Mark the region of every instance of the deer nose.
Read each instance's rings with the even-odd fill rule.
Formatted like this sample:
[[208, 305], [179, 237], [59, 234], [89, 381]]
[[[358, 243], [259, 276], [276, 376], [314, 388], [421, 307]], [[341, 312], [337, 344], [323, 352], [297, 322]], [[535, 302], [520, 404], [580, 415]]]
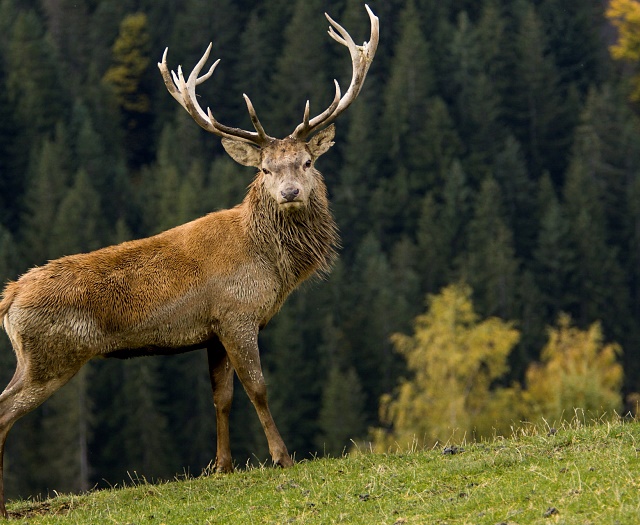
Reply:
[[294, 186], [290, 186], [280, 191], [281, 195], [286, 202], [290, 202], [294, 201], [299, 194], [300, 192], [299, 188], [293, 187]]

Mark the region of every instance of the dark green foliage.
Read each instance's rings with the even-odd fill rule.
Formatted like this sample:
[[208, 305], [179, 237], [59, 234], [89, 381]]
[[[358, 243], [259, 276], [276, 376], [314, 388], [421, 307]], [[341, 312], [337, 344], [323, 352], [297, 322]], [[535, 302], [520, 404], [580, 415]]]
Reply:
[[475, 303], [482, 316], [498, 316], [504, 319], [513, 319], [516, 313], [516, 296], [519, 271], [519, 262], [515, 255], [512, 230], [504, 220], [501, 191], [494, 178], [487, 178], [482, 184], [476, 200], [472, 219], [468, 223], [466, 235], [468, 246], [466, 256], [461, 257], [461, 278], [472, 286], [475, 296]]
[[[371, 1], [382, 26], [379, 49], [360, 97], [337, 122], [336, 144], [318, 166], [325, 176], [344, 244], [339, 260], [326, 282], [312, 282], [297, 292], [260, 336], [272, 410], [285, 440], [298, 459], [325, 452], [337, 455], [378, 424], [379, 396], [392, 390], [406, 370], [388, 339], [391, 333], [411, 330], [411, 321], [423, 308], [423, 297], [463, 278], [471, 285], [479, 313], [515, 321], [523, 337], [511, 356], [511, 379], [519, 379], [545, 343], [545, 328], [567, 310], [582, 329], [600, 320], [606, 341], [616, 340], [623, 348], [627, 393], [640, 390], [640, 126], [636, 108], [628, 106], [608, 68], [601, 3], [585, 0]], [[213, 77], [198, 88], [201, 105], [227, 125], [252, 128], [241, 94], [249, 94], [268, 133], [284, 137], [301, 121], [307, 97], [314, 116], [330, 104], [335, 76], [345, 92], [352, 72], [346, 49], [327, 37], [324, 10], [348, 29], [358, 44], [369, 38], [369, 23], [361, 1], [271, 0], [169, 2], [152, 0], [0, 0], [0, 279], [3, 283], [47, 259], [149, 235], [241, 201], [254, 172], [234, 163], [223, 151], [219, 140], [200, 129], [166, 91], [155, 64], [169, 45], [168, 66], [189, 71], [212, 40], [212, 61], [223, 58]], [[43, 407], [19, 422], [9, 437], [6, 461], [7, 492], [26, 496], [48, 490], [76, 490], [95, 483], [120, 483], [130, 471], [142, 476], [168, 478], [185, 470], [197, 475], [215, 455], [215, 422], [204, 351], [165, 359], [96, 362]], [[237, 464], [269, 457], [261, 427], [246, 396], [238, 384], [232, 414], [232, 447]], [[6, 336], [0, 335], [0, 380], [9, 381], [15, 361]]]
[[[317, 14], [323, 11], [322, 2], [318, 0], [296, 0], [291, 20], [285, 27], [281, 28], [284, 45], [274, 64], [275, 68], [270, 84], [271, 102], [271, 111], [266, 112], [264, 124], [269, 134], [277, 136], [287, 136], [302, 119], [305, 101], [310, 100], [312, 114], [316, 115], [322, 112], [330, 103], [333, 98], [334, 90], [331, 80], [330, 55], [323, 51], [329, 47], [331, 40], [326, 37], [326, 20]], [[343, 82], [345, 93], [348, 86]]]
[[364, 418], [364, 397], [360, 381], [357, 374], [353, 368], [343, 371], [334, 364], [329, 370], [323, 392], [321, 408], [318, 418], [320, 433], [316, 439], [318, 450], [322, 453], [336, 457], [349, 450], [357, 440], [365, 434], [366, 430]]

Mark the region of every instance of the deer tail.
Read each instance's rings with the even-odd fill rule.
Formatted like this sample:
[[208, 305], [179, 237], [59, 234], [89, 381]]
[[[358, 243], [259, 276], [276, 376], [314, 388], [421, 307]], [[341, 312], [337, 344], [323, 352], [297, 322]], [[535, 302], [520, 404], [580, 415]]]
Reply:
[[3, 322], [4, 318], [12, 304], [17, 294], [17, 282], [11, 282], [5, 287], [0, 304], [0, 325], [4, 324]]

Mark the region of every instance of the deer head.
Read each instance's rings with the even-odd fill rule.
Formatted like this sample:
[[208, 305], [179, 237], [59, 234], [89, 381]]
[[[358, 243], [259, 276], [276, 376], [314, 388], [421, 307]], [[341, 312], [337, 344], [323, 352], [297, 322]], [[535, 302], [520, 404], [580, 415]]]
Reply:
[[[220, 60], [216, 60], [204, 75], [198, 76], [209, 57], [212, 46], [211, 43], [186, 80], [179, 65], [176, 73], [168, 70], [166, 61], [168, 48], [164, 52], [162, 60], [158, 65], [169, 93], [178, 101], [202, 128], [221, 137], [223, 146], [229, 155], [240, 164], [258, 168], [258, 175], [264, 187], [282, 209], [294, 210], [304, 206], [313, 191], [318, 174], [313, 167], [315, 160], [333, 145], [334, 127], [332, 123], [358, 96], [377, 48], [379, 37], [379, 21], [369, 7], [365, 5], [371, 24], [371, 38], [361, 46], [356, 45], [346, 30], [325, 13], [330, 24], [329, 35], [335, 40], [349, 49], [352, 62], [352, 78], [347, 92], [342, 96], [339, 84], [335, 79], [335, 96], [329, 107], [317, 116], [310, 118], [310, 106], [307, 100], [302, 121], [287, 138], [279, 139], [269, 136], [265, 131], [248, 96], [243, 95], [255, 131], [248, 131], [223, 125], [215, 119], [210, 108], [205, 112], [197, 101], [196, 87], [208, 79], [213, 73]], [[305, 140], [312, 135], [310, 141]]]

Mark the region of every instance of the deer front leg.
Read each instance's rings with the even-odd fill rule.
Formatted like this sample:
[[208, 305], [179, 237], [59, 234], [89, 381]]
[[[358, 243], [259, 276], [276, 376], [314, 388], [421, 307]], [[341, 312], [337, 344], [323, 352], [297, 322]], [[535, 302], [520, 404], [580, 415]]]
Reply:
[[224, 473], [233, 471], [232, 457], [230, 448], [229, 427], [229, 415], [232, 403], [233, 391], [233, 379], [234, 371], [223, 345], [217, 339], [209, 344], [207, 349], [209, 372], [213, 393], [213, 397], [216, 414], [217, 448], [215, 466], [215, 471]]
[[274, 421], [268, 406], [266, 385], [261, 368], [257, 341], [258, 333], [257, 327], [248, 335], [246, 326], [234, 333], [225, 335], [222, 341], [227, 351], [227, 355], [254, 407], [261, 423], [267, 439], [270, 453], [275, 464], [284, 467], [291, 467], [293, 463]]

